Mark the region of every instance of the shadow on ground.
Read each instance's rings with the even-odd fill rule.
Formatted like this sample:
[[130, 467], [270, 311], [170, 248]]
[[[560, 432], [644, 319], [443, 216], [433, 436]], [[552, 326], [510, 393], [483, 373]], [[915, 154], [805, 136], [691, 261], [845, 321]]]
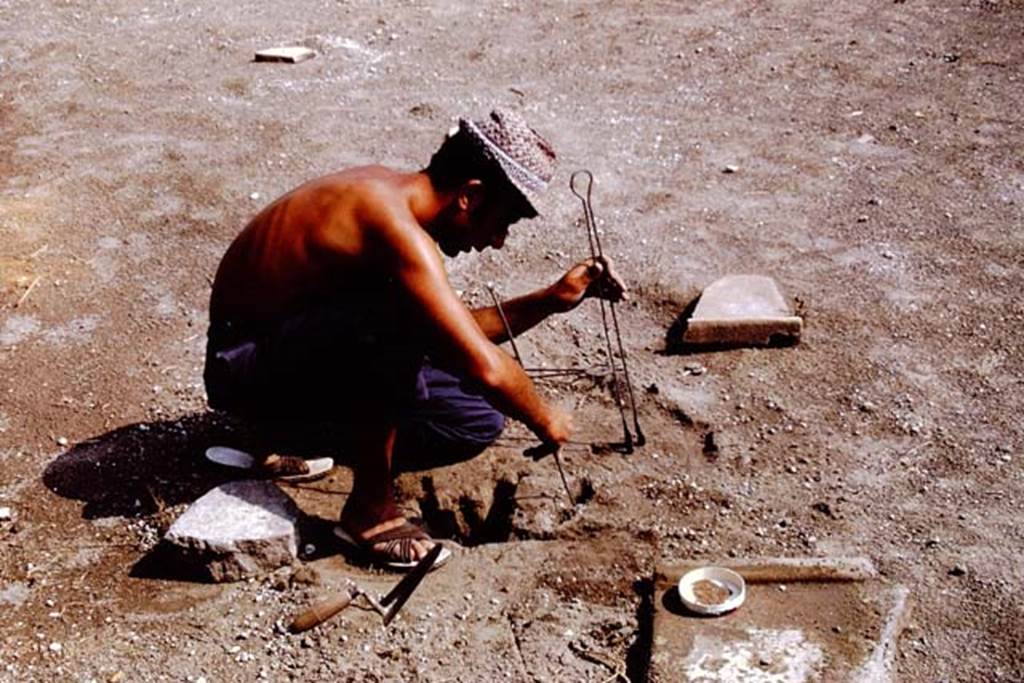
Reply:
[[[207, 448], [214, 445], [230, 446], [251, 452], [277, 452], [308, 457], [332, 456], [338, 465], [347, 465], [344, 426], [283, 424], [252, 426], [221, 413], [206, 412], [169, 420], [127, 425], [79, 443], [49, 464], [43, 474], [43, 483], [59, 496], [84, 501], [83, 518], [90, 519], [115, 516], [130, 517], [148, 516], [180, 503], [189, 503], [221, 483], [239, 478], [240, 472], [211, 464], [203, 457]], [[420, 471], [454, 464], [476, 456], [483, 448], [474, 448], [461, 452], [450, 451], [442, 455], [423, 452], [417, 447], [397, 445], [395, 459], [395, 472]]]
[[193, 500], [211, 488], [231, 478], [230, 473], [207, 465], [203, 459], [204, 450], [210, 445], [245, 442], [246, 438], [235, 423], [215, 413], [192, 414], [173, 420], [127, 425], [80, 443], [57, 457], [43, 472], [43, 483], [58, 495], [84, 502], [83, 517], [89, 519], [114, 516], [137, 517], [161, 512], [166, 507]]

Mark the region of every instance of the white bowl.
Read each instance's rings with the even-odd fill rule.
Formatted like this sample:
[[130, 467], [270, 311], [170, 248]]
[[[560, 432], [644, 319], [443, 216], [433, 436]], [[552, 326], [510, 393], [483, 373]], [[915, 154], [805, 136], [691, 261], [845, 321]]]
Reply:
[[[742, 577], [737, 572], [721, 567], [702, 567], [688, 572], [681, 577], [678, 586], [678, 593], [681, 600], [686, 607], [694, 612], [704, 615], [721, 615], [736, 609], [742, 605], [745, 599], [745, 583]], [[708, 581], [720, 588], [728, 590], [729, 595], [722, 603], [713, 604], [704, 602], [694, 594], [694, 586], [701, 581]]]

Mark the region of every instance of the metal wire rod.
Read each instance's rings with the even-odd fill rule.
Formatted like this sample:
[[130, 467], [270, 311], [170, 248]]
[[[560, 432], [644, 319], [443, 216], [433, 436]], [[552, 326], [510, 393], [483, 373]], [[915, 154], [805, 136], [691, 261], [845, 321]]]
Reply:
[[503, 309], [494, 289], [489, 283], [487, 287], [505, 329], [515, 357], [521, 367], [523, 362], [515, 341], [514, 335], [512, 331]]
[[[593, 173], [585, 169], [574, 172], [570, 179], [570, 189], [583, 205], [584, 219], [592, 259], [607, 268], [592, 206]], [[612, 369], [612, 386], [613, 396], [618, 407], [623, 428], [625, 451], [630, 454], [633, 450], [633, 436], [629, 430], [622, 398], [606, 312], [604, 299], [598, 298], [608, 359]], [[622, 364], [623, 378], [627, 387], [637, 438], [637, 445], [642, 446], [645, 442], [645, 438], [639, 426], [637, 409], [627, 367], [627, 362], [613, 302], [608, 301], [619, 349], [620, 360]], [[586, 176], [585, 195], [576, 188], [576, 178]]]
[[644, 446], [646, 442], [646, 438], [642, 431], [639, 423], [637, 406], [633, 388], [629, 373], [625, 349], [622, 340], [620, 330], [614, 305], [609, 305], [612, 315], [613, 325], [621, 359], [623, 373], [630, 401], [636, 439], [636, 445], [640, 447]]
[[603, 367], [599, 368], [524, 368], [524, 371], [532, 375], [544, 376], [551, 375], [596, 375], [609, 374], [612, 370], [608, 367]]
[[575, 503], [575, 499], [573, 495], [561, 462], [560, 455], [561, 447], [559, 446], [554, 449], [552, 454], [568, 498], [570, 508], [574, 507]]
[[[511, 328], [500, 302], [492, 286], [488, 284], [487, 288], [492, 298], [504, 326], [513, 350], [516, 359], [520, 366], [524, 364], [517, 348]], [[553, 457], [568, 498], [570, 509], [575, 505], [575, 500], [573, 496], [561, 462], [560, 455], [561, 446], [555, 446], [553, 453]]]

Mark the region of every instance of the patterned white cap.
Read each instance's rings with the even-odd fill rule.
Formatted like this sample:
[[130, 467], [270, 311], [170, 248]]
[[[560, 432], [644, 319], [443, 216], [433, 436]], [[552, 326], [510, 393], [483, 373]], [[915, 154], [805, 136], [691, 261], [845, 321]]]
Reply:
[[540, 198], [553, 177], [556, 164], [556, 155], [550, 143], [532, 128], [516, 113], [505, 110], [493, 110], [487, 119], [472, 121], [460, 118], [459, 130], [467, 135], [475, 144], [483, 155], [500, 166], [508, 180], [519, 192], [535, 212], [539, 213]]

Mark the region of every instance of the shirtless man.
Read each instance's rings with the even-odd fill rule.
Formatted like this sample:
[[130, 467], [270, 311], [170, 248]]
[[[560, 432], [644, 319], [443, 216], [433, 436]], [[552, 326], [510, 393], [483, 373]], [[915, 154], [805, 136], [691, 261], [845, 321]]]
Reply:
[[[392, 457], [396, 448], [480, 451], [502, 431], [504, 414], [524, 422], [542, 441], [553, 446], [567, 441], [572, 430], [571, 415], [543, 401], [520, 366], [496, 345], [508, 337], [498, 311], [493, 307], [469, 311], [450, 286], [438, 248], [448, 255], [503, 246], [511, 224], [538, 215], [535, 205], [553, 174], [555, 155], [549, 144], [512, 112], [496, 111], [482, 121], [461, 120], [423, 171], [406, 173], [377, 166], [353, 168], [306, 183], [265, 207], [235, 239], [220, 264], [212, 290], [205, 380], [211, 406], [254, 420], [338, 421], [346, 424], [355, 483], [341, 513], [337, 534], [388, 567], [406, 569], [427, 553], [435, 542], [401, 515], [392, 497]], [[589, 295], [620, 300], [626, 291], [607, 263], [589, 260], [576, 265], [551, 286], [506, 302], [503, 309], [513, 334], [520, 334], [552, 314], [571, 310]], [[261, 465], [269, 474], [302, 472], [302, 459], [264, 455]]]

